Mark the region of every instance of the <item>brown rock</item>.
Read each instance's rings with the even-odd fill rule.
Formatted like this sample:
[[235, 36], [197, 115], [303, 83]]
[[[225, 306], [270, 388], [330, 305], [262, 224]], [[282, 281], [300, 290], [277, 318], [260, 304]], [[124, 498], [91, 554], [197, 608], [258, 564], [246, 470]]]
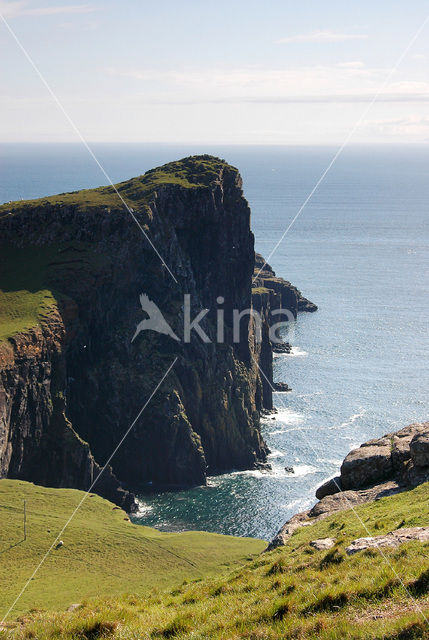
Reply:
[[316, 490], [316, 497], [320, 500], [326, 496], [335, 494], [342, 490], [341, 479], [339, 475], [334, 478], [330, 479], [322, 485]]
[[380, 482], [391, 477], [393, 473], [393, 469], [391, 456], [392, 446], [390, 442], [385, 438], [363, 445], [358, 449], [351, 451], [346, 457], [341, 467], [341, 483], [344, 490], [367, 487]]
[[420, 433], [414, 436], [410, 443], [410, 447], [411, 457], [413, 461], [415, 466], [420, 468], [425, 467], [429, 467], [429, 427], [428, 430], [425, 432]]

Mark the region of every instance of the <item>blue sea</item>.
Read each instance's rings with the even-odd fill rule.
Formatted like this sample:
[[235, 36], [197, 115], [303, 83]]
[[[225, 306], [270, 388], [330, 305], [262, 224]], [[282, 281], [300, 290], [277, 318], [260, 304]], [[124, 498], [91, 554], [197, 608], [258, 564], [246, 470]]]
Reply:
[[[292, 354], [275, 357], [275, 379], [289, 383], [293, 392], [274, 394], [278, 413], [263, 420], [262, 431], [271, 451], [272, 472], [236, 471], [209, 479], [208, 486], [183, 491], [143, 495], [138, 522], [166, 530], [196, 529], [270, 539], [287, 518], [315, 502], [314, 491], [324, 480], [336, 474], [346, 453], [367, 439], [377, 437], [411, 423], [429, 419], [428, 377], [429, 257], [429, 146], [350, 146], [342, 154], [269, 262], [279, 274], [300, 288], [304, 295], [320, 306], [316, 314], [300, 314], [296, 322], [290, 323], [284, 337], [294, 346]], [[240, 169], [251, 210], [257, 250], [267, 257], [336, 151], [334, 147], [240, 147], [97, 144], [92, 148], [114, 182], [138, 175], [150, 168], [190, 154], [207, 153], [222, 156]], [[1, 145], [0, 150], [0, 201], [23, 199], [105, 184], [106, 180], [85, 149], [78, 145]], [[295, 468], [293, 474], [285, 472], [285, 465]]]

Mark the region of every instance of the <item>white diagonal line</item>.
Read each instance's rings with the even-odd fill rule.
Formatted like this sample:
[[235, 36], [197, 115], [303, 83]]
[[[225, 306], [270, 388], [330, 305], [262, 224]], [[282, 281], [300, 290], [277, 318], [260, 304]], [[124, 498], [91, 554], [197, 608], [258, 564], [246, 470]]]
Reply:
[[60, 539], [62, 535], [82, 505], [112, 459], [117, 452], [145, 409], [146, 408], [177, 361], [178, 357], [175, 358], [164, 374], [159, 382], [123, 436], [89, 488], [84, 494], [82, 498], [49, 548], [27, 581], [1, 621], [2, 625], [24, 593], [32, 580], [44, 563]]
[[393, 75], [394, 75], [405, 57], [423, 30], [429, 20], [429, 15], [428, 15], [409, 42], [399, 57], [394, 67], [390, 70], [382, 84], [364, 110], [362, 114], [356, 122], [337, 151], [303, 203], [281, 236], [257, 273], [253, 279], [253, 283], [257, 279], [263, 269], [283, 241], [285, 237], [296, 221], [308, 203], [310, 201], [341, 154], [350, 141], [354, 134], [368, 114], [370, 110], [382, 93]]
[[59, 99], [56, 95], [43, 75], [11, 27], [2, 14], [0, 12], [0, 17], [9, 32], [26, 58], [49, 93], [54, 101], [57, 105], [91, 156], [122, 203], [126, 210], [130, 215], [170, 275], [177, 285], [177, 280], [161, 255], [136, 217], [133, 211], [121, 195], [104, 168], [83, 136], [80, 130], [70, 116]]
[[[401, 578], [391, 563], [378, 544], [376, 544], [376, 548], [388, 566], [399, 581], [406, 594], [411, 598], [414, 603], [416, 609], [422, 616], [426, 623], [429, 623], [429, 621], [419, 604]], [[366, 525], [355, 509], [354, 505], [348, 500], [347, 496], [343, 496], [361, 525], [364, 529], [368, 536], [372, 537], [370, 532]], [[304, 429], [298, 427], [296, 430], [304, 435], [304, 439], [313, 452], [317, 459], [317, 452], [313, 445], [305, 433]], [[276, 392], [272, 384], [252, 354], [250, 355], [262, 375], [271, 388], [273, 392]], [[334, 478], [333, 480], [339, 492], [344, 493]], [[283, 405], [283, 408], [287, 408], [281, 397], [279, 398]]]

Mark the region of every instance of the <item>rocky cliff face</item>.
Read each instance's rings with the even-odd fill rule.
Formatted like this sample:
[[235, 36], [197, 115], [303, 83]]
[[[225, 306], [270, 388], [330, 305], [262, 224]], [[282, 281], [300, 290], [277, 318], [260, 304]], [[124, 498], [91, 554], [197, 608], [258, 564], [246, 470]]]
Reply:
[[[258, 368], [260, 364], [271, 380], [272, 354], [269, 342], [258, 343], [253, 322], [244, 314], [238, 341], [234, 340], [232, 328], [233, 309], [246, 310], [252, 305], [252, 279], [255, 262], [249, 207], [243, 195], [238, 171], [219, 159], [201, 155], [173, 163], [116, 186], [172, 272], [176, 283], [111, 188], [103, 188], [0, 206], [2, 337], [0, 344], [0, 476], [20, 478], [47, 485], [87, 488], [150, 396], [167, 368], [175, 361], [175, 365], [142, 414], [94, 490], [129, 509], [134, 499], [121, 485], [137, 488], [149, 482], [167, 486], [205, 483], [206, 474], [233, 468], [248, 468], [265, 462], [267, 450], [259, 431], [259, 411], [271, 405], [271, 397]], [[177, 335], [183, 337], [184, 294], [190, 294], [192, 319], [202, 309], [210, 310], [200, 325], [212, 341], [206, 342], [192, 332], [189, 344], [152, 331], [143, 331], [131, 342], [137, 324], [146, 317], [139, 305], [139, 294], [144, 293], [157, 305]], [[274, 283], [269, 299], [285, 299], [295, 314], [299, 309], [299, 297], [289, 283]], [[219, 308], [225, 317], [225, 339], [221, 345], [216, 340]], [[265, 304], [257, 290], [253, 298], [262, 310]]]

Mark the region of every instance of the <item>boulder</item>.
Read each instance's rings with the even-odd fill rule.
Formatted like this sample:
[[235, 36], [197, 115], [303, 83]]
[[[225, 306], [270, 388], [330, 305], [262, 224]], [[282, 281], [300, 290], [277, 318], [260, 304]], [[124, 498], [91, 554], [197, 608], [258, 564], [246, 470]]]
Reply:
[[415, 466], [419, 468], [429, 467], [429, 429], [425, 432], [419, 433], [413, 437], [409, 445], [411, 457]]
[[335, 477], [336, 478], [332, 478], [327, 481], [316, 490], [316, 498], [320, 500], [326, 496], [336, 494], [342, 490], [341, 479], [340, 475]]
[[386, 437], [376, 441], [371, 441], [352, 451], [347, 455], [341, 467], [341, 484], [343, 489], [356, 489], [370, 486], [381, 482], [391, 477], [393, 473], [392, 458], [391, 459], [392, 444]]
[[287, 392], [292, 390], [287, 383], [281, 382], [274, 382], [273, 385], [274, 390], [278, 392]]
[[329, 538], [317, 539], [310, 542], [310, 546], [316, 549], [317, 550], [328, 550], [332, 548], [335, 544], [335, 542], [336, 542], [334, 538], [331, 538], [327, 537]]
[[401, 544], [415, 540], [422, 542], [429, 542], [429, 527], [401, 528], [387, 534], [373, 537], [365, 537], [354, 540], [346, 549], [346, 554], [351, 555], [359, 551], [363, 551], [370, 548], [389, 547], [397, 547]]
[[[413, 488], [424, 482], [429, 482], [429, 422], [411, 424], [396, 432], [386, 434], [382, 438], [370, 440], [348, 454], [341, 467], [341, 475], [327, 481], [317, 489], [316, 496], [319, 500], [310, 510], [294, 516], [284, 525], [268, 548], [270, 549], [285, 543], [296, 528], [309, 525], [335, 512], [350, 509], [355, 506], [399, 493]], [[402, 528], [398, 537], [407, 535]], [[389, 534], [387, 540], [391, 540], [393, 534]]]
[[292, 349], [292, 348], [290, 344], [286, 342], [273, 342], [272, 345], [272, 349], [274, 353], [283, 353], [290, 354]]
[[349, 509], [366, 501], [364, 497], [360, 495], [360, 492], [354, 491], [343, 491], [332, 495], [328, 495], [318, 502], [310, 510], [308, 515], [312, 518], [316, 518], [323, 515], [326, 516], [334, 512]]

